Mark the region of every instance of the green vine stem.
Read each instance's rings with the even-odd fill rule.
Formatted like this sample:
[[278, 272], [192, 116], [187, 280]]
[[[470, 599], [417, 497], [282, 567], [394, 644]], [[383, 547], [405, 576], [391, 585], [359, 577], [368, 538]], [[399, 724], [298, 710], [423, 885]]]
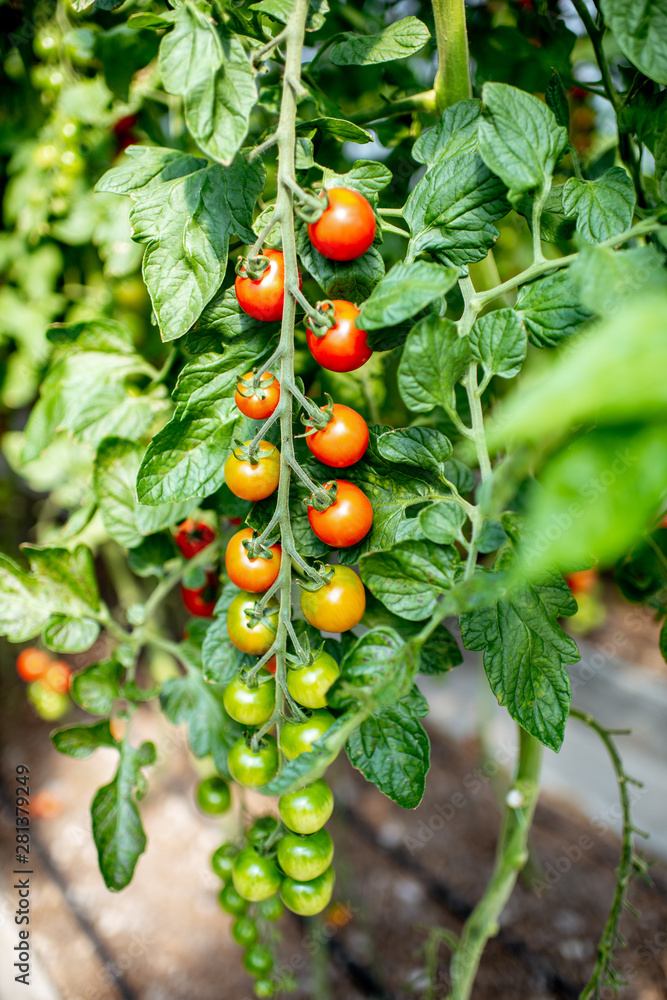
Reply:
[[[611, 760], [618, 786], [622, 812], [622, 838], [621, 855], [616, 874], [616, 889], [608, 917], [597, 950], [597, 958], [591, 978], [580, 994], [579, 1000], [588, 1000], [599, 995], [600, 988], [604, 985], [621, 985], [622, 981], [612, 966], [614, 949], [620, 944], [619, 923], [624, 907], [628, 908], [627, 895], [630, 881], [634, 875], [645, 875], [648, 866], [634, 850], [633, 837], [635, 833], [645, 836], [647, 835], [633, 826], [628, 785], [633, 784], [641, 788], [643, 784], [627, 774], [613, 739], [614, 732], [605, 728], [590, 714], [571, 708], [570, 716], [585, 724], [595, 732], [603, 742]], [[617, 731], [616, 735], [624, 735], [629, 731]]]
[[438, 56], [438, 68], [435, 80], [435, 96], [437, 109], [441, 112], [447, 107], [459, 101], [472, 97], [472, 91], [469, 66], [469, 57], [464, 0], [432, 0]]
[[523, 729], [519, 727], [519, 752], [515, 777], [506, 799], [505, 815], [498, 843], [494, 871], [483, 896], [464, 925], [460, 938], [453, 951], [451, 967], [451, 987], [447, 1000], [469, 1000], [482, 954], [488, 940], [498, 933], [500, 916], [513, 890], [519, 874], [527, 862], [529, 833], [538, 796], [542, 754], [542, 745]]

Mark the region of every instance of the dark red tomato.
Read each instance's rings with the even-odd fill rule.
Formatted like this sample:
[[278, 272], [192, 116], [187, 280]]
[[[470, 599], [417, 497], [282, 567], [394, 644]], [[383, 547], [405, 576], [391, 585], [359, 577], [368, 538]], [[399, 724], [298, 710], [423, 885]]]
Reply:
[[182, 586], [181, 591], [183, 603], [190, 614], [196, 617], [212, 617], [216, 603], [217, 579], [216, 573], [208, 570], [206, 575], [207, 579], [206, 585], [202, 588], [194, 589], [189, 589]]
[[216, 537], [215, 531], [204, 522], [200, 521], [195, 522], [192, 518], [188, 518], [182, 524], [178, 526], [175, 541], [183, 556], [187, 559], [191, 559], [210, 544]]
[[328, 204], [320, 218], [315, 222], [308, 225], [308, 235], [315, 249], [325, 257], [339, 261], [347, 261], [358, 257], [367, 251], [372, 244], [376, 233], [376, 222], [373, 210], [368, 200], [359, 192], [343, 187], [327, 189]]
[[[284, 258], [282, 252], [274, 249], [267, 248], [261, 252], [270, 263], [258, 279], [253, 281], [244, 274], [244, 267], [236, 278], [235, 285], [236, 296], [242, 310], [248, 315], [260, 321], [279, 321], [282, 317], [285, 286], [285, 277]], [[299, 288], [303, 285], [299, 274]]]
[[336, 480], [337, 493], [334, 503], [321, 512], [310, 506], [308, 508], [308, 517], [311, 527], [317, 536], [328, 545], [337, 548], [351, 546], [360, 541], [370, 530], [373, 520], [373, 510], [370, 502], [364, 493], [352, 483], [342, 480]]
[[280, 545], [276, 544], [270, 547], [272, 558], [265, 558], [261, 555], [251, 559], [242, 542], [253, 539], [253, 532], [251, 528], [245, 528], [233, 535], [227, 546], [225, 556], [225, 564], [227, 573], [231, 581], [242, 590], [254, 593], [260, 593], [268, 589], [276, 580], [280, 571], [282, 550]]
[[[360, 312], [355, 305], [345, 300], [333, 300], [335, 324], [325, 332], [323, 336], [318, 337], [307, 323], [307, 343], [312, 355], [319, 365], [328, 370], [339, 372], [349, 372], [360, 368], [372, 355], [372, 350], [368, 347], [366, 331], [356, 328], [355, 321]], [[330, 308], [324, 303], [324, 310]]]
[[[259, 385], [253, 390], [252, 386], [253, 372], [248, 372], [238, 384], [235, 394], [236, 405], [243, 414], [251, 419], [263, 420], [272, 415], [278, 404], [280, 397], [280, 385], [277, 379], [269, 372], [263, 374]], [[262, 385], [262, 381], [266, 381], [266, 385]]]
[[566, 576], [566, 581], [571, 590], [574, 594], [581, 593], [590, 593], [595, 590], [599, 577], [598, 569], [594, 567], [587, 570], [573, 572]]
[[265, 665], [264, 669], [269, 673], [275, 676], [277, 668], [276, 654], [274, 654]]
[[[333, 416], [324, 428], [306, 436], [306, 443], [313, 455], [321, 462], [332, 467], [341, 468], [354, 464], [364, 455], [369, 443], [369, 433], [367, 423], [360, 414], [345, 405], [334, 403], [332, 408]], [[322, 407], [323, 412], [328, 407]]]
[[51, 664], [51, 657], [45, 652], [33, 647], [29, 647], [19, 652], [16, 662], [16, 670], [21, 679], [29, 683], [41, 679]]

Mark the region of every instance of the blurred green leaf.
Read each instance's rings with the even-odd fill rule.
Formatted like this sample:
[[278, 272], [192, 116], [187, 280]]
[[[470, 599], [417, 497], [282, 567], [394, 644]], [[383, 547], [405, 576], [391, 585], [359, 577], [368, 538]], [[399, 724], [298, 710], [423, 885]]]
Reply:
[[337, 42], [330, 50], [329, 59], [336, 66], [356, 65], [372, 65], [407, 57], [421, 50], [431, 35], [426, 25], [417, 18], [410, 16], [394, 22], [377, 34], [362, 35], [351, 32], [344, 33], [343, 40]]
[[613, 32], [624, 55], [648, 77], [662, 84], [667, 84], [667, 5], [664, 0], [651, 0], [644, 4], [629, 3], [624, 0], [602, 0], [601, 7], [605, 20]]

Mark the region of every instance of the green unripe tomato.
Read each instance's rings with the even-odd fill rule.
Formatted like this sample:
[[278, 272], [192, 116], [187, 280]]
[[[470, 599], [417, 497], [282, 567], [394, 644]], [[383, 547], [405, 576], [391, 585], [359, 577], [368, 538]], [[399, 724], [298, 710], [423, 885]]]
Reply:
[[335, 881], [334, 869], [330, 867], [322, 875], [310, 881], [297, 881], [290, 878], [283, 879], [281, 890], [281, 897], [287, 908], [298, 915], [311, 916], [321, 912], [330, 902]]
[[32, 158], [35, 165], [42, 170], [47, 170], [55, 166], [58, 161], [59, 157], [58, 151], [55, 145], [51, 144], [41, 144], [33, 150]]
[[258, 818], [248, 830], [247, 835], [248, 842], [254, 846], [261, 847], [274, 833], [278, 826], [278, 821], [274, 816], [267, 815]]
[[235, 858], [239, 852], [235, 845], [230, 843], [225, 843], [216, 849], [211, 858], [211, 866], [215, 874], [219, 876], [225, 883], [231, 882], [233, 865]]
[[201, 781], [197, 787], [196, 794], [197, 804], [202, 811], [210, 815], [219, 815], [229, 810], [231, 803], [231, 793], [228, 783], [221, 777], [214, 775]]
[[323, 874], [329, 867], [333, 859], [334, 848], [331, 836], [325, 829], [321, 829], [315, 833], [305, 836], [289, 832], [278, 842], [277, 856], [280, 866], [287, 876], [298, 881], [309, 881]]
[[80, 67], [87, 67], [94, 60], [97, 32], [90, 27], [72, 28], [63, 38], [65, 54], [73, 65]]
[[320, 739], [323, 734], [333, 725], [335, 719], [329, 712], [321, 710], [312, 711], [309, 719], [302, 723], [295, 721], [286, 722], [282, 729], [280, 737], [280, 747], [285, 757], [289, 760], [293, 760], [301, 754], [310, 751], [313, 743]]
[[306, 787], [284, 795], [280, 797], [278, 804], [281, 820], [288, 829], [300, 834], [311, 834], [323, 827], [332, 814], [334, 802], [333, 795], [330, 788], [321, 778]]
[[274, 996], [275, 990], [273, 983], [269, 979], [261, 978], [262, 979], [257, 979], [254, 985], [254, 992], [256, 997], [260, 1000], [264, 1000], [264, 998], [270, 998]]
[[46, 721], [55, 721], [61, 718], [67, 711], [70, 705], [69, 697], [65, 694], [54, 691], [44, 685], [41, 681], [37, 680], [29, 684], [27, 690], [27, 696], [39, 716]]
[[267, 783], [279, 772], [279, 755], [276, 741], [274, 737], [267, 735], [263, 739], [257, 752], [253, 752], [242, 736], [233, 746], [229, 752], [227, 764], [232, 778], [238, 783], [247, 787], [259, 787]]
[[258, 930], [255, 920], [250, 917], [244, 915], [237, 918], [232, 927], [232, 936], [235, 942], [243, 947], [248, 947], [254, 944], [258, 938]]
[[269, 947], [263, 944], [256, 944], [248, 948], [244, 956], [243, 963], [246, 969], [251, 975], [260, 976], [264, 976], [272, 970], [274, 962], [273, 955]]
[[235, 676], [225, 689], [223, 695], [223, 702], [227, 712], [235, 721], [247, 726], [262, 726], [273, 714], [275, 707], [275, 679], [265, 671], [261, 671], [254, 686], [245, 683], [240, 675]]
[[239, 854], [235, 860], [232, 875], [234, 886], [239, 894], [245, 899], [253, 902], [265, 899], [277, 892], [281, 883], [280, 873], [271, 859], [261, 855], [252, 847], [246, 847]]
[[285, 909], [278, 895], [274, 895], [257, 903], [257, 915], [269, 921], [275, 921], [279, 919], [283, 916]]
[[326, 695], [332, 685], [339, 675], [339, 668], [334, 658], [324, 651], [320, 651], [310, 665], [298, 667], [289, 670], [287, 676], [287, 687], [289, 692], [298, 704], [308, 708], [315, 709], [325, 708], [327, 704]]
[[247, 908], [247, 902], [237, 891], [231, 883], [224, 886], [219, 895], [219, 900], [221, 908], [230, 915], [239, 916], [243, 915]]
[[33, 42], [33, 51], [37, 57], [44, 60], [57, 58], [60, 47], [60, 41], [58, 35], [54, 30], [47, 28], [37, 34]]

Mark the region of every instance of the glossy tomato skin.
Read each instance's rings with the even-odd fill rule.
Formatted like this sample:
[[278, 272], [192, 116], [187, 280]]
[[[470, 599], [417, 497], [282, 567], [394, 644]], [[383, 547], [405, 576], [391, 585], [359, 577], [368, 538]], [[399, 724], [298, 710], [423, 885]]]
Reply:
[[334, 851], [333, 842], [329, 833], [324, 828], [310, 835], [302, 836], [292, 832], [286, 833], [278, 843], [277, 856], [279, 865], [287, 876], [298, 881], [309, 881], [323, 874], [332, 863]]
[[349, 567], [336, 565], [333, 569], [333, 576], [328, 584], [314, 592], [303, 590], [301, 596], [301, 608], [306, 620], [316, 628], [326, 632], [345, 632], [359, 623], [365, 611], [365, 589], [359, 577]]
[[243, 959], [243, 964], [246, 970], [253, 976], [265, 976], [272, 971], [274, 963], [273, 955], [270, 948], [266, 945], [261, 943], [257, 943], [247, 949]]
[[[232, 452], [226, 461], [224, 469], [225, 481], [230, 490], [237, 496], [246, 500], [255, 501], [266, 498], [274, 492], [278, 484], [280, 473], [280, 453], [269, 441], [261, 441], [259, 445], [260, 450], [259, 461], [256, 465], [252, 465], [247, 459], [239, 458]], [[261, 455], [262, 450], [267, 453]]]
[[281, 880], [279, 871], [271, 859], [261, 855], [253, 847], [249, 846], [241, 850], [234, 862], [232, 877], [234, 887], [241, 896], [248, 901], [255, 902], [269, 897], [275, 894], [279, 889]]
[[276, 656], [274, 653], [267, 662], [264, 669], [266, 669], [268, 673], [272, 674], [275, 677], [277, 669], [277, 663]]
[[231, 793], [228, 783], [221, 777], [214, 775], [201, 781], [197, 787], [196, 794], [197, 804], [202, 811], [210, 815], [218, 815], [228, 811], [231, 805]]
[[175, 539], [176, 544], [186, 559], [191, 559], [208, 546], [216, 538], [216, 533], [209, 525], [201, 521], [195, 522], [193, 518], [188, 518], [178, 527]]
[[[268, 652], [275, 638], [275, 631], [261, 622], [251, 626], [245, 612], [254, 608], [257, 602], [257, 598], [255, 594], [249, 592], [241, 591], [234, 599], [229, 607], [227, 619], [228, 632], [232, 642], [245, 653], [260, 656]], [[273, 620], [275, 613], [273, 609], [278, 609], [278, 602], [272, 598], [268, 603], [265, 610]]]
[[[237, 389], [235, 393], [235, 401], [238, 408], [243, 414], [251, 419], [260, 420], [266, 419], [274, 413], [280, 398], [280, 384], [275, 377], [272, 382], [265, 388], [261, 387], [250, 395], [245, 394], [241, 390], [247, 391], [250, 387], [245, 385], [241, 380], [237, 385]], [[248, 372], [243, 378], [248, 379], [252, 377], [252, 372]], [[261, 377], [272, 375], [268, 372]]]
[[280, 797], [278, 804], [280, 816], [283, 823], [289, 830], [301, 834], [313, 834], [323, 827], [333, 813], [334, 799], [330, 788], [321, 778], [307, 786], [285, 794]]
[[293, 760], [301, 754], [310, 751], [313, 743], [320, 739], [335, 721], [331, 713], [321, 710], [317, 710], [312, 712], [309, 718], [305, 722], [291, 721], [285, 722], [282, 728], [280, 738], [280, 747], [287, 760]]
[[336, 501], [324, 510], [319, 511], [313, 506], [308, 506], [308, 518], [310, 525], [317, 537], [329, 545], [336, 548], [348, 547], [361, 541], [371, 528], [373, 520], [373, 511], [371, 503], [363, 492], [355, 485], [345, 480], [336, 480]]
[[255, 754], [242, 737], [231, 747], [228, 757], [228, 768], [233, 779], [239, 784], [252, 788], [262, 786], [272, 779], [278, 773], [279, 765], [279, 755], [276, 741], [274, 737], [265, 735], [256, 754]]
[[211, 866], [215, 874], [227, 884], [231, 881], [234, 860], [239, 852], [238, 848], [233, 843], [225, 843], [216, 849], [211, 858]]
[[237, 944], [243, 947], [248, 947], [254, 944], [258, 938], [258, 930], [256, 921], [246, 915], [242, 915], [237, 918], [232, 926], [232, 937]]
[[368, 346], [366, 331], [357, 328], [355, 321], [360, 312], [353, 303], [344, 300], [333, 300], [335, 324], [327, 330], [323, 336], [317, 336], [306, 323], [307, 343], [313, 357], [322, 368], [337, 372], [349, 372], [360, 368], [372, 355], [372, 349]]
[[339, 668], [334, 658], [324, 650], [315, 655], [312, 664], [291, 668], [287, 673], [287, 687], [290, 694], [298, 704], [308, 708], [315, 709], [324, 708], [327, 704], [326, 695], [329, 689], [339, 675]]
[[181, 594], [184, 605], [190, 614], [195, 617], [212, 617], [217, 601], [216, 595], [217, 583], [217, 575], [212, 571], [207, 571], [206, 575], [207, 583], [203, 588], [191, 589], [181, 586]]
[[272, 921], [278, 920], [283, 916], [285, 909], [277, 894], [263, 901], [259, 901], [257, 907], [257, 912], [259, 916], [267, 920]]
[[241, 896], [231, 883], [225, 885], [219, 894], [219, 900], [221, 908], [230, 915], [238, 916], [244, 914], [247, 908], [247, 901]]
[[33, 647], [28, 647], [19, 653], [16, 660], [16, 668], [18, 676], [23, 680], [28, 683], [41, 679], [51, 664], [51, 657], [45, 652]]
[[249, 528], [244, 528], [234, 534], [228, 543], [225, 555], [225, 565], [228, 576], [233, 583], [244, 591], [255, 593], [260, 593], [268, 589], [276, 580], [280, 570], [282, 550], [280, 545], [276, 544], [270, 547], [272, 558], [268, 559], [260, 555], [254, 559], [250, 558], [243, 542], [251, 540], [254, 532]]
[[281, 888], [281, 898], [288, 909], [297, 914], [304, 916], [312, 916], [324, 910], [331, 900], [335, 881], [334, 869], [330, 867], [321, 875], [317, 878], [306, 882], [294, 880], [289, 878], [284, 879]]
[[328, 204], [320, 218], [315, 222], [308, 225], [308, 235], [315, 249], [325, 257], [339, 261], [347, 261], [359, 257], [369, 249], [375, 237], [376, 229], [376, 220], [371, 204], [360, 192], [344, 187], [335, 187], [327, 190]]
[[[347, 467], [359, 461], [366, 451], [369, 443], [369, 433], [367, 424], [361, 415], [351, 408], [341, 404], [334, 403], [332, 409], [333, 415], [326, 427], [306, 436], [306, 444], [313, 455], [322, 463], [335, 468]], [[328, 408], [322, 407], [323, 412]]]
[[273, 713], [275, 705], [275, 680], [262, 670], [255, 687], [251, 687], [238, 675], [227, 685], [223, 693], [223, 702], [226, 710], [232, 719], [246, 726], [261, 726], [270, 718]]
[[[235, 288], [237, 299], [242, 310], [252, 318], [262, 321], [279, 321], [282, 317], [285, 286], [285, 275], [284, 258], [282, 252], [276, 249], [266, 248], [261, 253], [269, 260], [269, 265], [262, 273], [259, 279], [254, 281], [247, 277], [243, 267], [235, 282]], [[299, 288], [302, 288], [302, 279], [299, 273]]]

